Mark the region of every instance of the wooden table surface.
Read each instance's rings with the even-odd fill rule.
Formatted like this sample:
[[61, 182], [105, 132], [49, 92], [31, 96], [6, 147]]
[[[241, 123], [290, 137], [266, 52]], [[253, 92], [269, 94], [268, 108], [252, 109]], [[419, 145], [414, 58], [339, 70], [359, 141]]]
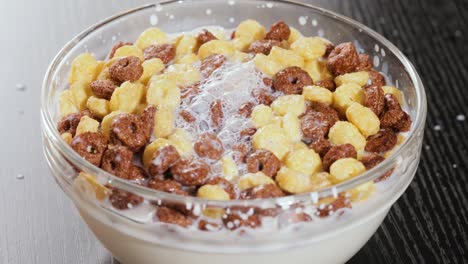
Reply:
[[[384, 223], [366, 245], [349, 263], [468, 263], [468, 178], [467, 159], [468, 139], [468, 121], [464, 120], [468, 112], [468, 2], [464, 0], [447, 1], [431, 0], [319, 0], [308, 1], [352, 17], [378, 31], [399, 47], [415, 65], [427, 89], [429, 110], [422, 158], [417, 175], [407, 191], [393, 207]], [[39, 98], [41, 82], [49, 62], [67, 40], [88, 26], [114, 13], [148, 2], [131, 0], [105, 1], [16, 0], [0, 2], [0, 49], [2, 60], [0, 67], [1, 92], [0, 99], [0, 177], [0, 263], [112, 263], [112, 258], [93, 236], [81, 220], [72, 204], [51, 177], [42, 154], [39, 118]]]

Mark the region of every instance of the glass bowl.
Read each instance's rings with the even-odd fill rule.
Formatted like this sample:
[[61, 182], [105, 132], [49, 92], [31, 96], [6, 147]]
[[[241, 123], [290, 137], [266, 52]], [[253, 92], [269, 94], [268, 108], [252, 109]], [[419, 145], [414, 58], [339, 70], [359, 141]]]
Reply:
[[[419, 162], [426, 115], [426, 100], [423, 85], [412, 64], [393, 44], [372, 30], [353, 20], [317, 7], [292, 1], [205, 0], [201, 1], [169, 1], [142, 6], [111, 17], [87, 29], [68, 42], [53, 60], [43, 81], [41, 117], [44, 151], [49, 166], [57, 182], [76, 205], [82, 217], [99, 240], [122, 263], [207, 263], [216, 261], [222, 263], [257, 263], [262, 260], [271, 263], [282, 263], [292, 260], [296, 263], [342, 263], [349, 259], [361, 248], [377, 229], [393, 204], [402, 194], [414, 176]], [[351, 180], [316, 192], [272, 199], [250, 200], [212, 201], [160, 192], [130, 183], [91, 165], [74, 152], [61, 138], [56, 128], [59, 117], [58, 94], [68, 87], [67, 83], [71, 60], [82, 52], [89, 51], [98, 59], [104, 59], [111, 47], [119, 41], [134, 41], [142, 31], [151, 26], [156, 26], [169, 33], [189, 31], [198, 27], [216, 25], [233, 29], [239, 22], [251, 18], [267, 26], [281, 19], [307, 36], [322, 36], [336, 43], [352, 41], [360, 51], [370, 55], [377, 70], [385, 74], [389, 81], [399, 88], [404, 94], [406, 111], [411, 115], [413, 121], [411, 129], [404, 141], [389, 158], [374, 168]], [[338, 196], [376, 179], [393, 168], [393, 173], [388, 179], [377, 184], [375, 193], [367, 200], [339, 210], [323, 204], [324, 199]], [[153, 221], [152, 207], [163, 204], [182, 207], [193, 215], [196, 224], [187, 228]], [[199, 230], [199, 226], [208, 211], [224, 214], [219, 221], [226, 219], [226, 215], [238, 212], [233, 224], [245, 221], [258, 214], [262, 215], [261, 227], [230, 230], [233, 225], [217, 230], [216, 224], [210, 226], [211, 231]], [[103, 184], [137, 194], [145, 199], [143, 204], [129, 210], [116, 210], [109, 204]], [[307, 222], [298, 221], [305, 211], [313, 216]], [[77, 177], [79, 171], [93, 176], [92, 180]]]

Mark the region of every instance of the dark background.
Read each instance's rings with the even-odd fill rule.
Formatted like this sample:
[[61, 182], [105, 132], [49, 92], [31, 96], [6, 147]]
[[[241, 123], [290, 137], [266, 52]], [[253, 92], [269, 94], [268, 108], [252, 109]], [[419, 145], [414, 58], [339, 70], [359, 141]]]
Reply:
[[350, 263], [468, 263], [468, 172], [467, 168], [468, 128], [468, 121], [457, 120], [468, 114], [468, 37], [468, 0], [443, 1], [439, 0], [363, 0], [346, 1], [336, 1], [336, 10], [361, 22], [379, 32], [396, 45], [414, 64], [426, 88], [428, 103], [428, 113], [421, 162], [414, 180], [406, 192], [393, 207], [383, 224], [362, 250], [348, 262]]
[[[384, 223], [366, 245], [349, 263], [468, 263], [468, 186], [467, 151], [468, 121], [457, 120], [457, 116], [468, 116], [468, 37], [468, 0], [303, 0], [338, 12], [351, 17], [376, 30], [398, 46], [415, 65], [425, 85], [428, 97], [428, 115], [425, 138], [419, 170], [409, 188], [393, 207]], [[112, 257], [93, 236], [79, 217], [71, 202], [53, 180], [43, 159], [39, 126], [39, 97], [41, 83], [48, 65], [60, 48], [76, 34], [93, 24], [111, 15], [156, 0], [86, 0], [74, 1], [52, 0], [0, 0], [0, 49], [1, 53], [0, 80], [0, 263], [25, 263], [112, 264]], [[23, 84], [26, 89], [17, 89], [16, 84]], [[17, 179], [18, 174], [25, 176], [22, 180]]]

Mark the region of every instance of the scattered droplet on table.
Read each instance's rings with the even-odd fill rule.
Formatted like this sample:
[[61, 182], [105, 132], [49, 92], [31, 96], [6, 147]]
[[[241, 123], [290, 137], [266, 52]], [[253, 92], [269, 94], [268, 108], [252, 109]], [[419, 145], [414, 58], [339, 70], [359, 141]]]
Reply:
[[466, 117], [464, 116], [466, 115], [460, 114], [459, 115], [458, 114], [456, 118], [457, 120], [458, 121], [465, 121]]
[[452, 166], [454, 169], [457, 168], [458, 165], [456, 164], [452, 164]]
[[22, 180], [23, 178], [24, 180], [24, 175], [20, 173], [16, 175], [16, 179]]
[[17, 83], [16, 86], [16, 90], [18, 91], [22, 91], [20, 92], [26, 91], [26, 85], [22, 83]]
[[440, 125], [436, 125], [432, 128], [436, 131], [440, 131], [441, 130], [441, 126]]

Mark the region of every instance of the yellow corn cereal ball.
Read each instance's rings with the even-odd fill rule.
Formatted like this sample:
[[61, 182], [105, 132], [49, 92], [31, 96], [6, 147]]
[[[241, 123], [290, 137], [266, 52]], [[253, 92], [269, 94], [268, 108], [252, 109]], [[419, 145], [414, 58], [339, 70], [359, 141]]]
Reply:
[[162, 138], [158, 138], [146, 146], [144, 152], [143, 151], [142, 161], [145, 168], [149, 168], [150, 162], [151, 164], [151, 159], [154, 153], [161, 148], [167, 146], [171, 145], [171, 143], [169, 140]]
[[163, 106], [172, 109], [176, 109], [180, 105], [181, 97], [180, 89], [176, 85], [175, 81], [163, 78], [165, 79], [152, 79], [149, 83], [149, 87], [146, 96], [146, 100], [148, 104], [152, 104], [156, 106]]
[[239, 24], [235, 32], [235, 38], [239, 38], [248, 40], [248, 41], [252, 42], [256, 40], [260, 40], [264, 38], [265, 36], [265, 29], [261, 24], [254, 20], [249, 19], [244, 21]]
[[68, 132], [63, 133], [61, 134], [61, 138], [68, 144], [70, 144], [73, 138], [72, 134]]
[[310, 148], [307, 145], [301, 141], [300, 141], [293, 143], [291, 146], [291, 150], [293, 151], [305, 149], [306, 150]]
[[107, 138], [109, 138], [110, 134], [110, 131], [113, 120], [119, 115], [125, 113], [120, 111], [115, 111], [110, 113], [103, 118], [101, 122], [101, 133]]
[[75, 105], [75, 101], [72, 92], [69, 90], [65, 90], [60, 93], [59, 100], [60, 112], [62, 116], [64, 116], [73, 113], [79, 112], [79, 108]]
[[187, 64], [173, 64], [167, 68], [164, 74], [164, 78], [166, 78], [173, 81], [180, 87], [188, 86], [189, 85], [193, 84], [201, 79], [201, 75], [198, 69], [197, 69], [191, 65]]
[[369, 198], [375, 190], [375, 185], [373, 181], [369, 181], [356, 187], [352, 189], [348, 192], [352, 201], [354, 202], [358, 202], [363, 201]]
[[157, 110], [155, 114], [154, 129], [153, 133], [156, 138], [166, 137], [170, 135], [174, 130], [174, 121], [175, 123], [174, 109], [163, 105], [162, 105], [157, 108]]
[[176, 49], [176, 55], [193, 54], [194, 51], [195, 53], [195, 49], [197, 46], [197, 38], [193, 36], [185, 35], [184, 36], [183, 35], [179, 41], [178, 41]]
[[199, 60], [198, 56], [196, 54], [192, 53], [190, 54], [185, 54], [179, 55], [175, 57], [174, 62], [176, 64], [187, 64], [191, 65]]
[[243, 51], [247, 50], [251, 43], [251, 41], [250, 39], [242, 38], [236, 38], [232, 40], [234, 47], [237, 51]]
[[94, 96], [90, 96], [87, 101], [86, 106], [93, 114], [100, 118], [102, 118], [107, 115], [110, 111], [110, 104], [108, 100], [98, 98]]
[[152, 27], [154, 28], [149, 28], [147, 29], [143, 32], [141, 34], [138, 38], [136, 42], [136, 46], [142, 50], [143, 50], [149, 46], [155, 44], [159, 44], [166, 43], [168, 42], [168, 38], [165, 33], [158, 28]]
[[368, 83], [369, 79], [369, 73], [366, 71], [362, 71], [358, 72], [349, 73], [341, 75], [340, 75], [335, 78], [335, 82], [337, 86], [341, 86], [342, 84], [349, 83], [355, 83], [359, 85], [360, 86], [364, 86]]
[[313, 102], [316, 102], [324, 104], [331, 105], [333, 102], [333, 93], [329, 90], [325, 88], [317, 86], [307, 86], [303, 88], [303, 92], [302, 94], [306, 100]]
[[82, 116], [76, 130], [76, 135], [79, 135], [86, 132], [98, 132], [99, 126], [100, 125], [98, 121], [93, 119], [88, 116]]
[[229, 155], [222, 157], [221, 161], [222, 167], [222, 171], [223, 177], [227, 179], [228, 180], [232, 180], [236, 177], [239, 176], [239, 172], [236, 164], [233, 158]]
[[377, 133], [380, 129], [380, 121], [377, 115], [369, 108], [362, 105], [358, 103], [353, 103], [346, 111], [346, 116], [349, 122], [355, 125], [359, 130], [366, 138]]
[[70, 90], [73, 95], [74, 100], [75, 104], [79, 109], [80, 110], [84, 110], [86, 107], [86, 103], [88, 99], [92, 94], [92, 91], [89, 85], [89, 83], [81, 80], [79, 80], [70, 85]]
[[283, 95], [285, 96], [278, 97], [271, 105], [271, 107], [275, 114], [278, 115], [283, 116], [289, 113], [298, 116], [304, 113], [306, 109], [306, 106], [304, 98], [302, 95]]
[[149, 60], [145, 60], [142, 64], [143, 68], [143, 73], [139, 80], [138, 81], [143, 84], [147, 84], [147, 83], [152, 76], [159, 73], [165, 69], [165, 66], [163, 62], [158, 58], [154, 58]]
[[290, 35], [288, 39], [288, 43], [291, 44], [298, 40], [298, 39], [303, 37], [301, 33], [296, 29], [292, 27], [290, 27]]
[[313, 80], [314, 81], [322, 80], [321, 71], [321, 65], [318, 60], [306, 60], [303, 68], [309, 75]]
[[254, 126], [254, 127], [259, 128], [266, 125], [270, 123], [274, 116], [273, 117], [273, 112], [271, 108], [267, 106], [262, 104], [263, 105], [258, 105], [253, 108], [251, 115], [251, 121]]
[[230, 200], [229, 194], [221, 187], [217, 185], [205, 185], [201, 187], [200, 187], [197, 192], [197, 197], [206, 199], [213, 200], [225, 201]]
[[290, 193], [297, 194], [307, 192], [312, 189], [311, 177], [307, 175], [289, 168], [287, 167], [282, 167], [277, 173], [276, 177], [276, 181], [278, 185], [281, 189]]
[[281, 126], [282, 126], [285, 135], [289, 141], [293, 143], [296, 142], [300, 142], [302, 138], [302, 132], [299, 119], [297, 116], [291, 113], [288, 113], [283, 117]]
[[251, 54], [250, 54], [239, 51], [235, 51], [231, 58], [232, 61], [239, 62], [246, 62], [253, 58]]
[[85, 172], [80, 172], [78, 176], [74, 179], [73, 186], [76, 189], [81, 193], [85, 195], [88, 195], [97, 199], [101, 201], [107, 198], [108, 195], [110, 195], [111, 191], [98, 182], [96, 178], [93, 176], [89, 174], [83, 173]]
[[223, 40], [213, 40], [208, 42], [207, 42], [200, 46], [198, 53], [199, 58], [202, 60], [211, 55], [216, 54], [221, 54], [229, 58], [230, 57], [234, 54], [235, 50], [235, 48], [232, 42], [227, 41]]
[[366, 170], [364, 166], [361, 162], [356, 159], [352, 158], [343, 158], [345, 159], [340, 159], [334, 162], [330, 167], [331, 181], [335, 184], [345, 181], [354, 177], [362, 173]]
[[271, 124], [263, 127], [257, 130], [257, 132], [253, 135], [252, 139], [253, 147], [256, 149], [265, 149], [271, 151], [280, 161], [288, 153], [290, 144], [285, 134], [284, 133], [282, 128], [276, 125]]
[[289, 153], [285, 160], [285, 165], [289, 168], [299, 172], [305, 175], [310, 176], [317, 172], [321, 169], [322, 163], [320, 157], [314, 150], [310, 149], [300, 149]]
[[115, 59], [124, 57], [133, 56], [138, 57], [142, 62], [143, 60], [143, 51], [139, 48], [137, 46], [131, 45], [124, 45], [116, 50], [113, 58], [115, 62]]
[[94, 80], [100, 70], [100, 64], [90, 53], [86, 52], [77, 56], [71, 63], [71, 68], [69, 78], [69, 83], [72, 84], [79, 80], [89, 84], [90, 82]]
[[358, 84], [354, 83], [345, 83], [337, 88], [333, 94], [333, 103], [334, 107], [344, 114], [349, 106], [354, 102], [362, 104], [364, 96], [362, 88]]
[[331, 177], [329, 173], [325, 172], [319, 172], [314, 174], [311, 176], [312, 190], [310, 191], [318, 191], [325, 188], [332, 186]]
[[332, 144], [337, 145], [346, 144], [348, 143], [354, 146], [357, 152], [362, 151], [366, 144], [366, 140], [364, 136], [359, 132], [358, 128], [351, 123], [346, 121], [337, 121], [331, 128], [329, 132], [328, 136]]
[[168, 139], [171, 143], [177, 150], [182, 157], [189, 157], [193, 152], [193, 147], [191, 135], [186, 131], [182, 129], [178, 128], [168, 137]]
[[[200, 187], [197, 192], [197, 197], [205, 199], [212, 200], [225, 201], [230, 200], [229, 194], [221, 187], [217, 185], [205, 185], [201, 187]], [[208, 208], [203, 210], [203, 215], [204, 215], [211, 218], [218, 219], [222, 218], [224, 214], [225, 210], [218, 208]]]
[[211, 28], [210, 31], [217, 39], [226, 40], [226, 38], [225, 31], [223, 29], [217, 28]]
[[323, 56], [326, 52], [327, 47], [326, 46], [326, 42], [322, 39], [318, 37], [304, 37], [297, 39], [291, 46], [291, 50], [303, 57], [304, 59], [309, 60], [318, 59], [318, 58]]
[[403, 105], [404, 101], [403, 100], [403, 94], [398, 88], [391, 86], [382, 86], [382, 88], [385, 94], [391, 94], [395, 96], [398, 101], [400, 105]]
[[110, 107], [111, 111], [120, 111], [128, 113], [134, 113], [140, 103], [144, 97], [145, 88], [142, 84], [138, 83], [132, 83], [127, 81], [123, 83], [122, 82], [121, 86], [116, 88], [113, 93], [110, 100]]
[[242, 191], [250, 188], [262, 185], [272, 184], [276, 184], [275, 183], [272, 178], [271, 178], [267, 176], [263, 173], [262, 172], [258, 172], [256, 173], [248, 173], [242, 176], [239, 180], [237, 184], [238, 188]]
[[263, 54], [259, 53], [260, 54], [256, 54], [253, 60], [257, 69], [266, 74], [270, 76], [273, 76], [283, 68], [283, 66], [275, 61], [274, 61], [267, 56]]
[[290, 50], [284, 49], [277, 46], [274, 46], [271, 50], [269, 55], [268, 56], [270, 59], [276, 62], [281, 65], [282, 65], [282, 69], [289, 67], [295, 66], [303, 68], [304, 66], [304, 60], [301, 56]]

